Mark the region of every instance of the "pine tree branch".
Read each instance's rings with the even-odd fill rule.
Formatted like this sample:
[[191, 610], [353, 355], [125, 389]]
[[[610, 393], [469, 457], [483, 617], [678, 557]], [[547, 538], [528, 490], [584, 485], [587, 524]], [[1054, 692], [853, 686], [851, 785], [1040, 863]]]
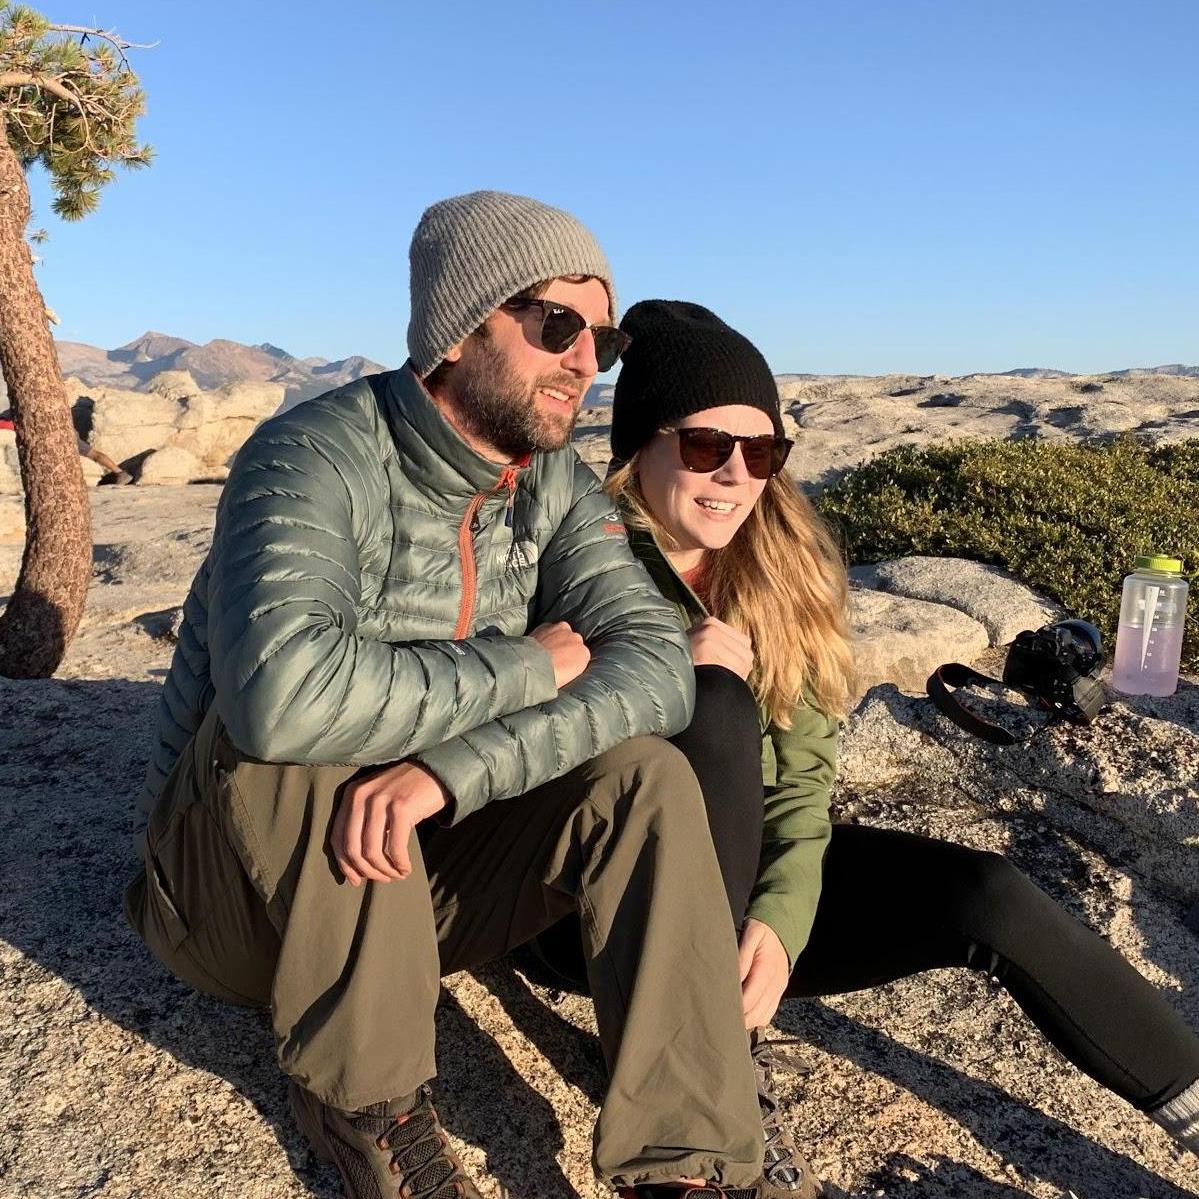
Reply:
[[0, 89], [11, 87], [36, 86], [41, 88], [53, 95], [74, 105], [86, 119], [86, 110], [83, 100], [77, 92], [54, 79], [47, 76], [18, 72], [0, 74]]
[[[133, 123], [145, 103], [138, 81], [123, 52], [134, 45], [110, 30], [78, 25], [52, 25], [36, 19], [36, 39], [8, 20], [9, 0], [0, 0], [0, 147], [11, 138], [24, 169], [38, 162], [49, 170], [56, 193], [55, 211], [72, 220], [93, 209], [98, 190], [113, 178], [108, 164], [143, 165], [149, 160], [149, 147], [139, 146], [132, 139]], [[10, 43], [13, 32], [25, 37], [25, 42]]]
[[[78, 111], [83, 123], [83, 141], [79, 151], [95, 152], [92, 136], [91, 117], [101, 120], [111, 116], [111, 110], [83, 95], [72, 86], [61, 82], [62, 77], [56, 78], [39, 74], [20, 72], [0, 73], [0, 90], [9, 87], [35, 86], [73, 105]], [[53, 110], [51, 116], [51, 129], [53, 120]]]
[[106, 41], [115, 48], [125, 69], [129, 69], [129, 63], [125, 51], [129, 49], [154, 49], [159, 43], [142, 44], [129, 42], [112, 31], [103, 30], [91, 27], [56, 23], [49, 26], [49, 31], [65, 33], [80, 34], [82, 40], [92, 37]]
[[107, 31], [92, 27], [53, 23], [48, 26], [51, 31], [73, 33], [100, 38], [109, 41], [116, 49], [121, 50], [132, 48], [137, 49], [144, 49], [155, 48], [160, 43], [141, 44], [129, 42], [122, 38], [113, 31]]

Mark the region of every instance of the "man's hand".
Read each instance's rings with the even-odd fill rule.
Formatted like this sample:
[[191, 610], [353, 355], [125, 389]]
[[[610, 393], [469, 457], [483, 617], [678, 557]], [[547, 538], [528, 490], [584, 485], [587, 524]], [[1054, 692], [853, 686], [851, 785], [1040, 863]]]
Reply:
[[754, 665], [754, 655], [749, 635], [709, 615], [691, 627], [687, 632], [695, 665], [718, 665], [726, 667], [743, 679], [747, 679]]
[[742, 987], [743, 1011], [746, 1029], [750, 1030], [768, 1025], [776, 1012], [789, 980], [790, 967], [787, 953], [774, 930], [764, 923], [748, 917], [742, 931], [739, 948], [739, 964]]
[[445, 808], [449, 797], [440, 781], [421, 766], [410, 762], [401, 762], [370, 775], [352, 780], [343, 790], [331, 832], [331, 849], [345, 879], [356, 887], [367, 879], [384, 882], [407, 878], [412, 869], [409, 851], [410, 839], [417, 824]]
[[538, 626], [529, 635], [546, 649], [552, 660], [556, 686], [561, 689], [584, 672], [590, 661], [590, 652], [582, 637], [565, 621]]

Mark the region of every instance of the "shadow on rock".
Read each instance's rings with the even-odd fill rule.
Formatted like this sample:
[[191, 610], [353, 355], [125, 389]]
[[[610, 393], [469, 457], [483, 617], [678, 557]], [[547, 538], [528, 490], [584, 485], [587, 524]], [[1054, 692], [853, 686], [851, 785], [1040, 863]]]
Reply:
[[144, 774], [159, 688], [151, 684], [117, 680], [83, 681], [49, 679], [18, 683], [0, 681], [0, 708], [21, 715], [0, 728], [0, 789], [6, 797], [0, 815], [0, 937], [79, 991], [88, 1007], [188, 1065], [224, 1078], [258, 1109], [287, 1153], [293, 1168], [320, 1199], [332, 1199], [341, 1193], [332, 1171], [308, 1165], [308, 1152], [287, 1111], [284, 1079], [274, 1064], [273, 1040], [264, 1013], [227, 1006], [191, 991], [156, 962], [121, 917], [122, 892], [137, 868], [131, 845], [136, 825], [134, 800]]
[[[579, 1089], [593, 1105], [600, 1106], [607, 1084], [607, 1074], [598, 1037], [577, 1027], [553, 1009], [553, 1005], [558, 983], [547, 974], [539, 976], [531, 959], [521, 957], [518, 972], [509, 958], [474, 973], [498, 1001], [513, 1024], [548, 1060], [563, 1080]], [[535, 994], [522, 974], [550, 989], [548, 1005]]]
[[898, 1152], [889, 1156], [881, 1169], [867, 1183], [873, 1194], [883, 1194], [889, 1199], [968, 1199], [1028, 1199], [1028, 1191], [994, 1181], [970, 1167], [935, 1154], [931, 1164], [919, 1162]]
[[1139, 696], [1121, 696], [1116, 693], [1110, 693], [1123, 704], [1141, 715], [1174, 724], [1192, 734], [1199, 736], [1199, 685], [1180, 678], [1174, 695], [1167, 697]]
[[576, 426], [573, 436], [576, 440], [589, 437], [607, 437], [610, 431], [610, 422], [596, 423]]
[[525, 1082], [494, 1039], [481, 1029], [454, 998], [443, 990], [437, 1013], [439, 1072], [434, 1098], [444, 1124], [453, 1134], [485, 1151], [488, 1174], [522, 1199], [579, 1199], [579, 1195], [558, 1166], [554, 1156], [564, 1147], [562, 1128], [549, 1102]]
[[[817, 1001], [786, 1001], [774, 1022], [779, 1028], [831, 1054], [844, 1057], [863, 1070], [887, 1078], [955, 1120], [1027, 1178], [1045, 1180], [1084, 1199], [1098, 1199], [1102, 1196], [1134, 1196], [1146, 1199], [1190, 1199], [1191, 1193], [1165, 1180], [1121, 1154], [1095, 1143], [1068, 1125], [1016, 1099], [998, 1087], [974, 1079], [940, 1061], [902, 1045], [880, 1032], [861, 1025]], [[962, 1178], [967, 1168], [947, 1161], [932, 1168], [916, 1163], [905, 1169], [905, 1162], [892, 1157], [885, 1172], [892, 1177], [875, 1181], [890, 1199], [946, 1195], [1001, 1199], [1027, 1194], [980, 1178]], [[912, 1181], [912, 1169], [921, 1175]]]
[[[191, 1067], [223, 1077], [260, 1112], [288, 1156], [292, 1168], [317, 1199], [336, 1199], [343, 1193], [333, 1168], [317, 1162], [294, 1127], [266, 1013], [226, 1005], [194, 992], [173, 978], [151, 955], [121, 917], [122, 893], [137, 869], [131, 844], [137, 823], [133, 804], [143, 778], [159, 690], [154, 684], [125, 681], [37, 680], [19, 683], [0, 679], [0, 710], [9, 713], [0, 730], [0, 937], [78, 991], [89, 1008]], [[553, 1146], [562, 1146], [562, 1131], [548, 1103], [523, 1082], [491, 1039], [452, 1001], [438, 1014], [447, 1063], [437, 1089], [443, 1098], [448, 1127], [485, 1150], [494, 1172], [519, 1195], [527, 1195], [526, 1179], [536, 1182], [538, 1199], [578, 1199], [553, 1161]]]

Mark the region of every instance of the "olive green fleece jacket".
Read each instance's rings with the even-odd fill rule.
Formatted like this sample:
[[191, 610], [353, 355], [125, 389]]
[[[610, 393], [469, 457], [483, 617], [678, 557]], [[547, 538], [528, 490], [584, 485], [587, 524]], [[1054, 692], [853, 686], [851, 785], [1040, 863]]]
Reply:
[[[820, 893], [823, 858], [830, 838], [829, 795], [835, 775], [839, 727], [836, 719], [810, 706], [798, 703], [791, 713], [791, 728], [783, 729], [760, 708], [765, 816], [759, 872], [747, 915], [770, 926], [785, 947], [792, 967], [808, 941]], [[649, 532], [630, 529], [630, 545], [665, 598], [674, 606], [686, 628], [709, 614], [703, 602], [677, 574]]]

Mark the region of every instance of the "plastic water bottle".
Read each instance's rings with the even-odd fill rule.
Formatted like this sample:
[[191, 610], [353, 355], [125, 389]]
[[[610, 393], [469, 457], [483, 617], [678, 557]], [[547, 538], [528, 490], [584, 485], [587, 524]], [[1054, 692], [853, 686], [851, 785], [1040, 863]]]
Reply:
[[1183, 564], [1179, 559], [1161, 555], [1147, 555], [1136, 558], [1134, 572], [1125, 577], [1117, 636], [1112, 685], [1117, 691], [1131, 695], [1170, 696], [1176, 690], [1184, 631], [1188, 584], [1181, 574]]

